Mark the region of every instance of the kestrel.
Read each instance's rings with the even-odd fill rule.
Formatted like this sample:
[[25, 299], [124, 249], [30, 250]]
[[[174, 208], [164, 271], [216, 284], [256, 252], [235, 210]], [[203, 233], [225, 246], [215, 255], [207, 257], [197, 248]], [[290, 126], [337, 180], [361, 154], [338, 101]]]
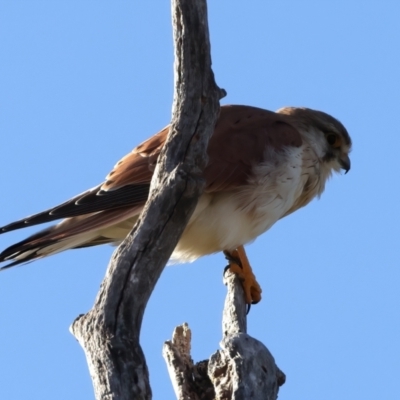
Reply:
[[[349, 171], [351, 142], [348, 132], [338, 120], [323, 112], [305, 108], [286, 107], [275, 112], [243, 105], [221, 106], [220, 114], [207, 149], [209, 160], [203, 174], [206, 187], [171, 257], [176, 262], [191, 262], [202, 256], [222, 251], [226, 254], [232, 269], [244, 279], [245, 296], [248, 303], [255, 303], [261, 299], [261, 290], [252, 273], [243, 247], [267, 230], [277, 221], [309, 203], [312, 199], [321, 195], [332, 172]], [[8, 224], [0, 229], [0, 233], [61, 219], [57, 224], [43, 230], [5, 249], [0, 255], [0, 262], [11, 261], [3, 269], [67, 250], [109, 243], [118, 244], [123, 240], [133, 227], [148, 197], [151, 178], [160, 152], [166, 140], [169, 130], [168, 125], [119, 161], [103, 183], [53, 208]]]

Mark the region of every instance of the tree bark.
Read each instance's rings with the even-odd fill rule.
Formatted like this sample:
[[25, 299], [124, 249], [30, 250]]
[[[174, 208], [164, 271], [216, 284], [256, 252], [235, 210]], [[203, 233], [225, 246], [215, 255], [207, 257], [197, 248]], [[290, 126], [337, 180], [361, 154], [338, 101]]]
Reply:
[[151, 399], [151, 391], [145, 358], [139, 343], [140, 330], [145, 307], [158, 279], [193, 211], [205, 185], [200, 175], [206, 164], [206, 149], [219, 112], [219, 100], [226, 93], [216, 86], [211, 68], [210, 50], [206, 4], [206, 0], [172, 0], [172, 14], [175, 50], [175, 86], [171, 127], [167, 142], [160, 155], [151, 185], [150, 195], [143, 212], [132, 231], [113, 255], [93, 307], [87, 314], [79, 316], [71, 326], [71, 331], [84, 349], [93, 383], [96, 398], [104, 400]]
[[228, 288], [223, 314], [223, 338], [220, 344], [221, 348], [207, 360], [194, 364], [190, 354], [191, 342], [191, 332], [187, 324], [177, 327], [174, 331], [172, 341], [165, 342], [163, 352], [176, 396], [178, 400], [277, 400], [279, 387], [284, 384], [286, 378], [283, 372], [278, 368], [272, 355], [262, 343], [248, 335], [246, 331], [246, 307], [244, 293], [238, 277], [229, 271], [225, 274], [224, 281]]

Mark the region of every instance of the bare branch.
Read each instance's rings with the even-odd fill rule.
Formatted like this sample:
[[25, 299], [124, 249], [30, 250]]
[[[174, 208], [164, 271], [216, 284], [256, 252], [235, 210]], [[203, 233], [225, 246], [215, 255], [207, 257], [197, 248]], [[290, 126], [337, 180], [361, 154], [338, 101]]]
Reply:
[[224, 337], [242, 332], [247, 333], [247, 307], [243, 290], [240, 280], [237, 275], [233, 273], [228, 269], [227, 269], [224, 275], [224, 283], [227, 287], [227, 293], [224, 306], [222, 325]]
[[114, 253], [92, 310], [76, 319], [70, 328], [85, 351], [97, 399], [108, 400], [151, 399], [151, 392], [145, 359], [139, 343], [140, 330], [145, 307], [157, 281], [192, 213], [204, 186], [201, 173], [207, 162], [205, 155], [209, 138], [213, 131], [219, 108], [219, 100], [225, 93], [216, 86], [211, 68], [211, 63], [206, 4], [205, 0], [175, 0], [172, 5], [173, 25], [175, 48], [175, 88], [171, 129], [165, 146], [160, 156], [153, 178], [149, 199], [137, 224], [122, 244]]
[[163, 356], [167, 364], [168, 370], [176, 396], [178, 400], [215, 400], [215, 392], [207, 372], [208, 368], [208, 360], [194, 364], [190, 354], [191, 346], [191, 331], [186, 323], [176, 327], [173, 333], [172, 341], [165, 341], [163, 349]]
[[246, 333], [247, 327], [245, 298], [239, 278], [227, 269], [224, 277], [224, 281], [228, 289], [223, 314], [223, 339], [221, 343], [221, 349], [210, 357], [208, 368], [208, 374], [214, 386], [216, 394], [216, 399], [245, 400], [249, 399], [260, 400], [273, 400], [277, 399], [279, 387], [285, 382], [285, 376], [276, 365], [273, 356], [263, 344]]
[[163, 352], [178, 400], [215, 400], [276, 400], [279, 388], [285, 381], [285, 375], [276, 365], [273, 356], [263, 344], [246, 333], [246, 308], [243, 290], [238, 277], [227, 270], [224, 279], [228, 289], [223, 314], [223, 339], [220, 344], [222, 349], [213, 354], [208, 361], [194, 364], [190, 355], [190, 347], [191, 333], [186, 323], [176, 328], [173, 335], [173, 340], [165, 343]]

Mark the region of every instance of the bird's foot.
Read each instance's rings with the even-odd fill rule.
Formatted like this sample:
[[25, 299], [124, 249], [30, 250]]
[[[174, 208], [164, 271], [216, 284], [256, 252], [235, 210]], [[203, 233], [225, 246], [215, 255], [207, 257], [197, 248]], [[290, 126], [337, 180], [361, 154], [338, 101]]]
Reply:
[[242, 285], [244, 290], [245, 300], [247, 304], [254, 304], [258, 303], [261, 299], [261, 295], [262, 289], [257, 281], [255, 276], [250, 265], [246, 254], [243, 246], [240, 246], [235, 250], [229, 252], [225, 250], [224, 254], [229, 262], [229, 269], [234, 273], [238, 275], [242, 282]]

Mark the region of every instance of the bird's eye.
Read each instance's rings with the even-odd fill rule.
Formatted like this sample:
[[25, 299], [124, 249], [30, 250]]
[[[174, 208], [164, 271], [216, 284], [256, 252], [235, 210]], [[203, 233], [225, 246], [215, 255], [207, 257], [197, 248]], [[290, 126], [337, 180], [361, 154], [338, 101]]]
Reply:
[[331, 133], [330, 133], [326, 135], [326, 139], [327, 141], [331, 146], [335, 148], [339, 148], [341, 144], [341, 141], [339, 136], [335, 134]]

